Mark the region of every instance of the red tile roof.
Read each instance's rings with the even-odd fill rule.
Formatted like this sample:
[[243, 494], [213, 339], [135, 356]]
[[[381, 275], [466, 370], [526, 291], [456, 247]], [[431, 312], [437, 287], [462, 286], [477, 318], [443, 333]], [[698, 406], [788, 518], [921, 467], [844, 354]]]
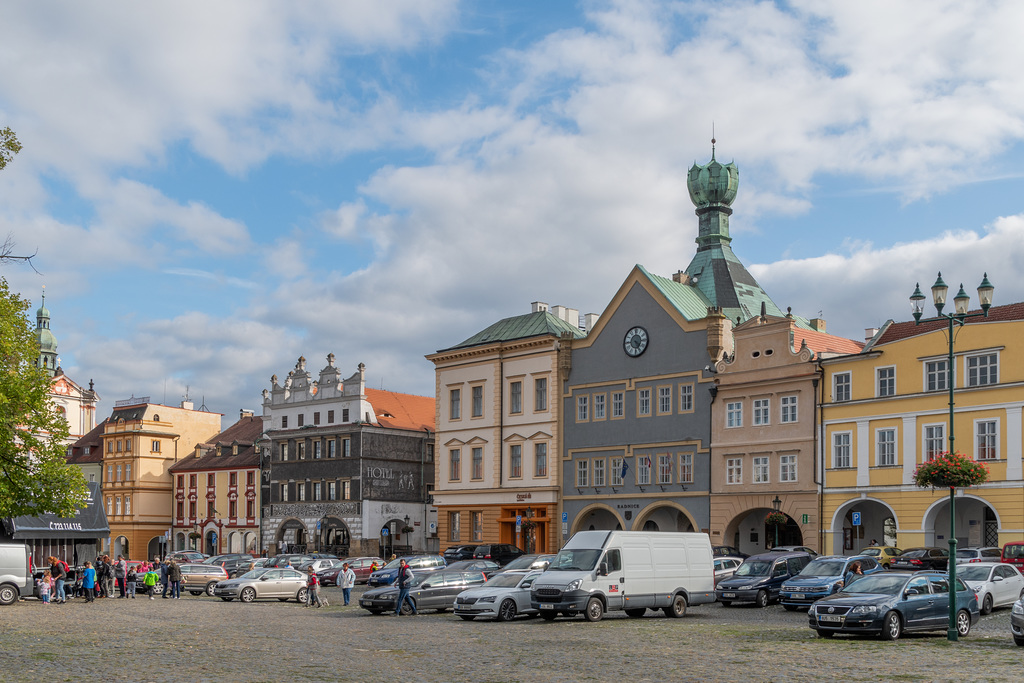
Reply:
[[[104, 431], [107, 419], [103, 419], [97, 426], [77, 440], [71, 447], [71, 453], [67, 458], [67, 464], [77, 464], [98, 463], [102, 462], [103, 457], [101, 437]], [[86, 446], [90, 450], [86, 455]]]
[[[914, 320], [889, 324], [875, 345], [885, 344], [947, 328], [949, 323], [944, 320], [923, 323], [917, 326]], [[1014, 303], [1001, 306], [995, 306], [991, 307], [987, 318], [979, 317], [965, 319], [965, 324], [971, 324], [1019, 320], [1024, 320], [1024, 303]], [[981, 313], [980, 309], [969, 311], [969, 313]]]
[[435, 399], [431, 397], [426, 397], [381, 390], [366, 388], [365, 392], [376, 413], [375, 419], [381, 426], [394, 428], [420, 431], [424, 429], [435, 430]]
[[849, 354], [859, 353], [864, 348], [864, 343], [812, 330], [801, 329], [794, 326], [793, 333], [794, 351], [799, 351], [805, 339], [808, 346], [815, 354], [826, 353]]
[[[194, 450], [170, 468], [170, 472], [211, 470], [216, 469], [237, 469], [257, 467], [259, 463], [259, 457], [253, 445], [263, 431], [263, 419], [259, 416], [246, 416], [207, 442], [199, 445], [199, 456]], [[237, 454], [223, 454], [223, 448], [229, 448], [237, 442], [239, 449]]]

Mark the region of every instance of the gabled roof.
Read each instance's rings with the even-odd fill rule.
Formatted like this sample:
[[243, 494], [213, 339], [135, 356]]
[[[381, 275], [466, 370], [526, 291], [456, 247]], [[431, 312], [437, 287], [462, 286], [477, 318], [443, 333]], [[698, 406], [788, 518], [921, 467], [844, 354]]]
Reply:
[[383, 390], [366, 388], [365, 392], [376, 413], [375, 420], [383, 427], [421, 431], [428, 428], [432, 433], [435, 429], [435, 398], [419, 396]]
[[[170, 472], [252, 468], [259, 466], [259, 456], [253, 445], [262, 433], [263, 421], [261, 417], [253, 416], [245, 416], [209, 441], [198, 445], [200, 450], [198, 456], [194, 450], [170, 468]], [[224, 453], [224, 449], [238, 443], [238, 454]]]
[[[928, 322], [917, 325], [914, 320], [900, 322], [889, 322], [871, 345], [872, 347], [930, 333], [948, 328], [948, 323], [943, 320]], [[969, 325], [996, 322], [1024, 320], [1024, 303], [1019, 302], [1000, 306], [994, 306], [990, 308], [987, 317], [981, 317], [965, 318], [964, 323]], [[981, 313], [980, 309], [969, 311], [969, 313]]]
[[446, 351], [496, 342], [508, 341], [546, 335], [557, 337], [566, 332], [580, 339], [586, 335], [578, 326], [574, 326], [545, 310], [503, 319], [495, 323], [459, 344], [439, 351]]
[[850, 354], [858, 353], [864, 348], [865, 344], [854, 340], [844, 338], [813, 330], [807, 330], [794, 326], [793, 333], [794, 351], [798, 351], [805, 340], [808, 346], [816, 355], [823, 353]]
[[[104, 419], [95, 427], [72, 444], [71, 453], [67, 458], [67, 464], [77, 464], [98, 463], [102, 462], [103, 457], [102, 446], [102, 436], [108, 419]], [[86, 446], [90, 451], [86, 455]]]
[[652, 274], [641, 265], [637, 263], [636, 268], [667, 300], [685, 319], [693, 321], [707, 318], [708, 310], [713, 304], [704, 294], [701, 290], [686, 284], [678, 283], [671, 279]]

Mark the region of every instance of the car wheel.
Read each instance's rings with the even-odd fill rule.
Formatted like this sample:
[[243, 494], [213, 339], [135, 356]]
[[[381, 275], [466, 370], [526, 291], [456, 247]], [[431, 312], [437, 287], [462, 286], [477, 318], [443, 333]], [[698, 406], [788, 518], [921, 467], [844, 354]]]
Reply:
[[413, 614], [413, 610], [414, 606], [407, 601], [403, 603], [401, 609], [401, 616], [409, 616]]
[[956, 616], [956, 628], [957, 632], [960, 637], [965, 637], [969, 634], [971, 627], [971, 618], [970, 613], [966, 610], [960, 610]]
[[791, 612], [797, 610], [797, 606], [793, 605], [783, 604], [784, 609]]
[[215, 590], [217, 583], [216, 581], [210, 581], [206, 586], [205, 592], [209, 596], [214, 596]]
[[250, 587], [245, 587], [241, 592], [239, 596], [242, 602], [249, 603], [253, 602], [256, 598], [256, 592], [254, 588]]
[[222, 600], [226, 602], [230, 602], [235, 598], [229, 597], [221, 597]]
[[885, 617], [883, 621], [883, 627], [880, 635], [883, 639], [893, 641], [897, 640], [902, 633], [902, 624], [901, 619], [898, 613], [894, 611], [890, 611]]
[[515, 601], [511, 599], [506, 599], [501, 603], [497, 615], [497, 621], [511, 621], [517, 616], [517, 610]]
[[[461, 619], [467, 621], [471, 621], [475, 619], [475, 615], [459, 615]], [[499, 617], [500, 619], [500, 614]]]
[[769, 595], [767, 591], [763, 589], [758, 591], [755, 600], [755, 604], [759, 607], [764, 608], [768, 606], [769, 602]]
[[203, 591], [200, 591], [190, 590], [189, 593], [194, 596], [199, 596], [203, 594]]
[[833, 631], [821, 630], [816, 630], [817, 636], [821, 638], [828, 639], [833, 638], [835, 634]]
[[685, 596], [681, 595], [676, 595], [673, 599], [672, 604], [668, 607], [664, 608], [664, 612], [667, 617], [676, 618], [681, 618], [685, 616], [687, 609], [687, 604]]
[[588, 602], [585, 612], [586, 621], [595, 622], [599, 621], [602, 619], [604, 612], [604, 606], [600, 599], [595, 597], [591, 597]]
[[5, 606], [13, 604], [19, 599], [19, 591], [14, 587], [9, 584], [0, 585], [0, 604]]
[[646, 611], [646, 608], [631, 608], [625, 610], [626, 616], [633, 618], [638, 618], [643, 617]]
[[546, 621], [552, 621], [557, 617], [557, 612], [549, 610], [544, 610], [539, 612], [541, 618]]
[[980, 614], [986, 615], [992, 612], [993, 606], [993, 599], [990, 593], [984, 597], [980, 610]]
[[297, 591], [296, 596], [296, 600], [300, 603], [305, 603], [307, 596], [307, 588], [303, 587]]
[[1024, 637], [1018, 636], [1014, 635], [1016, 636], [1013, 636], [1014, 641], [1017, 646], [1024, 646]]

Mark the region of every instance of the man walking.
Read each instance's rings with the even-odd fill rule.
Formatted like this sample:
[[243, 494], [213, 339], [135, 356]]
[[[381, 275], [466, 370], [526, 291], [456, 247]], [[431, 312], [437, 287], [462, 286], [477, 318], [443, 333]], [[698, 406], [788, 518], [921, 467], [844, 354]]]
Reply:
[[167, 571], [167, 576], [171, 590], [171, 599], [180, 599], [180, 585], [182, 578], [181, 570], [177, 563], [172, 560], [168, 562]]
[[119, 592], [119, 598], [125, 598], [125, 581], [127, 574], [127, 563], [122, 555], [118, 555], [114, 567], [114, 576], [117, 588]]
[[353, 588], [355, 584], [356, 577], [354, 572], [346, 561], [343, 566], [341, 586], [343, 591], [344, 601], [344, 606], [348, 606], [350, 602], [351, 594]]
[[169, 560], [165, 558], [164, 562], [158, 564], [160, 580], [162, 587], [162, 598], [167, 600], [168, 596], [167, 594], [169, 585]]
[[397, 616], [401, 616], [401, 611], [407, 599], [412, 609], [412, 616], [417, 614], [415, 605], [410, 596], [410, 584], [414, 575], [408, 566], [404, 557], [400, 562], [400, 566], [398, 572], [398, 576], [396, 580], [399, 590], [395, 614]]

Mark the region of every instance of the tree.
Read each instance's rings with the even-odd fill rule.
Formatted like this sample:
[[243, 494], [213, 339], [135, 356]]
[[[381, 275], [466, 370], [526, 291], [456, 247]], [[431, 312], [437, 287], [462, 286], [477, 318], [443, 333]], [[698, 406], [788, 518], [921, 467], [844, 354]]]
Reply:
[[49, 397], [51, 380], [44, 370], [37, 367], [38, 349], [35, 335], [26, 316], [29, 302], [10, 290], [5, 279], [0, 277], [0, 517], [35, 516], [47, 513], [72, 516], [85, 505], [88, 491], [84, 477], [79, 468], [66, 462], [66, 449], [64, 442], [68, 435], [68, 424]]
[[0, 171], [12, 160], [14, 155], [21, 151], [22, 147], [15, 134], [10, 127], [5, 127], [0, 132]]

